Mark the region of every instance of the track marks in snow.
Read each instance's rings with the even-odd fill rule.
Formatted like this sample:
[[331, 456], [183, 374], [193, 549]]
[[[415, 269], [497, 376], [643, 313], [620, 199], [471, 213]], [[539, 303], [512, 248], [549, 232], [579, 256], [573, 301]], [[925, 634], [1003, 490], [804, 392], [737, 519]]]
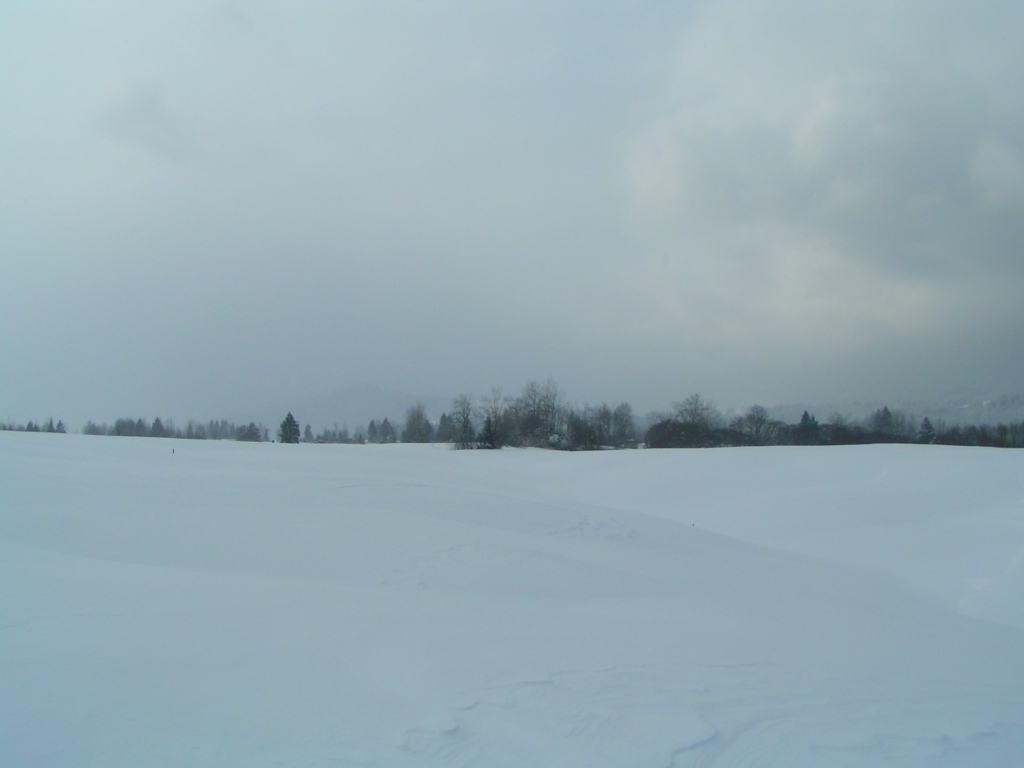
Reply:
[[712, 688], [702, 694], [701, 716], [713, 731], [713, 736], [675, 752], [670, 768], [703, 768], [721, 765], [865, 768], [878, 765], [909, 766], [914, 768], [1018, 765], [1024, 749], [1024, 726], [990, 723], [979, 717], [975, 722], [935, 718], [934, 725], [921, 728], [920, 712], [907, 702], [869, 695], [853, 700], [809, 692], [779, 693], [780, 682], [776, 681], [770, 686], [751, 686], [749, 682]]
[[638, 689], [638, 684], [651, 683], [657, 674], [646, 668], [613, 668], [601, 670], [568, 670], [529, 676], [476, 691], [451, 709], [445, 723], [432, 727], [409, 728], [402, 736], [402, 752], [425, 756], [444, 765], [457, 766], [483, 764], [496, 766], [545, 765], [555, 764], [583, 768], [632, 768], [636, 766], [671, 766], [679, 753], [716, 736], [692, 705], [692, 691]]

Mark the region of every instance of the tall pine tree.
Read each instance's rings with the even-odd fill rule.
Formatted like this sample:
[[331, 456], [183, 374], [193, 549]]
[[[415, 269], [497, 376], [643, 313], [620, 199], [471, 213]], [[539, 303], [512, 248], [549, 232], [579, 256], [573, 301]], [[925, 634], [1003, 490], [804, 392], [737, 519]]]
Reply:
[[300, 428], [298, 423], [290, 411], [282, 422], [279, 429], [279, 438], [282, 443], [298, 444], [300, 441]]

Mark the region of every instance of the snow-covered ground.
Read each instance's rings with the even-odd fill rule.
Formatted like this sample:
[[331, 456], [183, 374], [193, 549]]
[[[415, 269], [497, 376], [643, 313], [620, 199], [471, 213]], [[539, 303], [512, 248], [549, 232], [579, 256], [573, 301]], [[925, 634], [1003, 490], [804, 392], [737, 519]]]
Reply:
[[1024, 451], [908, 446], [562, 453], [530, 450], [458, 452], [439, 446], [300, 446], [0, 433], [0, 766], [656, 766], [1024, 766]]

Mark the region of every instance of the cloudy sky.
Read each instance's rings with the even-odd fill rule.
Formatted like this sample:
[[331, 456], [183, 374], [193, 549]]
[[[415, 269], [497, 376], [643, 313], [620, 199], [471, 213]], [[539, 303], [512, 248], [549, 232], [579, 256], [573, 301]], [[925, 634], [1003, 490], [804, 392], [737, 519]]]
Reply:
[[1018, 2], [807, 2], [752, 0], [693, 2], [253, 2], [221, 3], [47, 2], [3, 3], [0, 16], [0, 419], [108, 419], [125, 414], [213, 418], [363, 382], [419, 394], [448, 396], [554, 376], [574, 401], [629, 400], [642, 412], [699, 391], [725, 406], [866, 398], [925, 398], [960, 389], [994, 393], [1024, 389], [1024, 5]]

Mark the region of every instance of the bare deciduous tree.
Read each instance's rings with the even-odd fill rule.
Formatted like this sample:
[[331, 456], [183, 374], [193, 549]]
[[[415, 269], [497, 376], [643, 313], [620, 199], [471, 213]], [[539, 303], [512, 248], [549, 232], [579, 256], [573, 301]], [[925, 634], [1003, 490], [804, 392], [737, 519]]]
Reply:
[[621, 403], [613, 410], [612, 421], [612, 443], [618, 447], [621, 447], [633, 442], [636, 438], [636, 429], [631, 406], [627, 403]]
[[712, 401], [703, 399], [699, 394], [694, 393], [682, 401], [673, 404], [676, 418], [682, 423], [709, 430], [719, 426], [722, 420], [721, 415]]
[[425, 408], [422, 402], [407, 408], [405, 424], [402, 431], [402, 441], [410, 443], [425, 443], [432, 441], [434, 429], [425, 413]]
[[475, 431], [473, 421], [473, 407], [471, 395], [462, 394], [453, 401], [451, 417], [453, 430], [453, 443], [456, 448], [465, 449], [474, 447]]
[[776, 442], [779, 424], [771, 418], [766, 408], [758, 404], [750, 407], [746, 413], [733, 422], [733, 427], [739, 431], [751, 445], [759, 446], [768, 445]]
[[519, 430], [523, 440], [532, 445], [548, 445], [553, 439], [557, 440], [563, 430], [566, 413], [564, 399], [553, 378], [549, 378], [544, 385], [539, 385], [534, 381], [528, 382], [515, 404], [516, 413], [518, 420]]
[[480, 408], [480, 420], [485, 426], [486, 435], [485, 439], [489, 447], [496, 448], [512, 444], [515, 438], [515, 424], [514, 413], [509, 398], [504, 397], [501, 387], [492, 387], [490, 395], [483, 399]]

